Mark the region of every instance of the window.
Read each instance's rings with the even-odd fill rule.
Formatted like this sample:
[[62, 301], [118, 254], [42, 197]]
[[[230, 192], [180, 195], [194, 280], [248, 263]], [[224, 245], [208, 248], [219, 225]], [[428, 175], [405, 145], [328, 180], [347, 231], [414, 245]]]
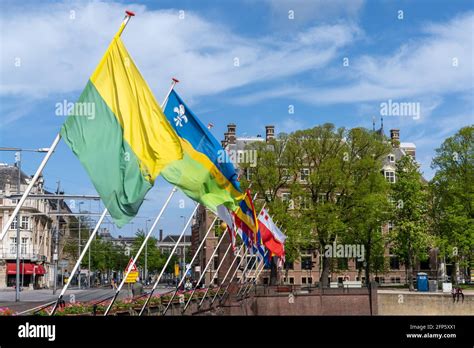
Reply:
[[302, 182], [306, 182], [309, 178], [309, 176], [310, 172], [308, 168], [303, 168], [302, 170], [301, 168], [300, 175], [300, 179]]
[[364, 261], [361, 261], [357, 259], [355, 261], [356, 265], [356, 269], [363, 269], [364, 267]]
[[396, 256], [390, 256], [390, 269], [394, 270], [398, 270], [400, 267], [399, 262], [399, 258]]
[[281, 195], [282, 201], [285, 202], [289, 202], [291, 197], [291, 194], [287, 192], [283, 192]]
[[21, 229], [29, 230], [30, 228], [30, 218], [27, 216], [22, 216], [21, 219]]
[[264, 277], [263, 279], [263, 283], [264, 285], [268, 285], [269, 283], [269, 278], [268, 277]]
[[393, 154], [389, 154], [391, 155], [388, 155], [388, 160], [390, 163], [394, 163], [395, 161], [395, 156]]
[[15, 217], [10, 227], [10, 229], [15, 230], [17, 229], [17, 217]]
[[343, 282], [343, 277], [338, 277], [337, 283], [338, 282], [340, 284], [344, 283]]
[[17, 241], [16, 237], [11, 237], [10, 240], [10, 253], [12, 254], [16, 254], [17, 250], [16, 247]]
[[392, 232], [394, 227], [394, 226], [393, 222], [389, 221], [387, 225], [388, 229], [388, 232]]
[[28, 239], [27, 237], [22, 237], [21, 240], [21, 246], [20, 253], [23, 255], [27, 253], [27, 249]]
[[213, 270], [217, 270], [219, 264], [218, 255], [214, 255], [213, 260]]
[[216, 219], [216, 221], [215, 221], [213, 229], [214, 229], [214, 236], [217, 237], [220, 235], [220, 227], [223, 222], [224, 221], [220, 219]]
[[301, 268], [305, 270], [311, 270], [312, 268], [312, 260], [311, 256], [307, 256], [305, 257], [301, 257]]
[[290, 277], [289, 279], [289, 283], [292, 284], [294, 284], [294, 277]]
[[312, 277], [308, 277], [308, 284], [312, 284], [313, 282]]
[[300, 204], [300, 209], [305, 210], [309, 209], [311, 205], [310, 204], [310, 200], [306, 197], [301, 196], [300, 198], [299, 196]]
[[387, 181], [391, 183], [395, 183], [395, 172], [393, 171], [385, 171], [385, 177]]
[[179, 248], [176, 249], [176, 254], [179, 255], [181, 255], [181, 249]]
[[292, 262], [285, 262], [284, 267], [286, 269], [293, 270], [294, 268], [294, 263]]
[[302, 277], [302, 284], [307, 284], [307, 277]]

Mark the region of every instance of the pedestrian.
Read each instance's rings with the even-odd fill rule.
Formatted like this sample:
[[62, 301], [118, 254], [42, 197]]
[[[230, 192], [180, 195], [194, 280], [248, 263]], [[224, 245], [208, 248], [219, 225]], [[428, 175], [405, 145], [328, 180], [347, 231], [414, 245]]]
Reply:
[[135, 282], [132, 287], [132, 296], [134, 297], [139, 296], [143, 294], [143, 284], [141, 283], [139, 278], [137, 277]]
[[456, 289], [453, 285], [451, 292], [453, 299], [453, 304], [456, 300]]
[[464, 301], [464, 295], [462, 291], [461, 287], [458, 286], [456, 290], [456, 294], [457, 302], [459, 302], [459, 297], [462, 297], [462, 304]]

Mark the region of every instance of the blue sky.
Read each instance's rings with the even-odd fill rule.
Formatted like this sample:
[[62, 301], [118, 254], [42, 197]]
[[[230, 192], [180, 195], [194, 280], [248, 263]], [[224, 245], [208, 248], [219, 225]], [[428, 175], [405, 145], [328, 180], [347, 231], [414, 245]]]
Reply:
[[[433, 176], [430, 164], [435, 148], [461, 127], [474, 123], [473, 6], [469, 0], [438, 1], [288, 0], [238, 0], [226, 1], [161, 0], [140, 2], [34, 1], [2, 1], [0, 15], [1, 27], [0, 108], [1, 113], [0, 146], [31, 148], [48, 147], [65, 118], [55, 115], [56, 103], [76, 100], [120, 23], [125, 9], [135, 10], [136, 14], [122, 36], [131, 55], [160, 103], [173, 77], [179, 78], [178, 92], [205, 124], [212, 122], [214, 134], [220, 141], [228, 123], [235, 121], [239, 135], [265, 134], [264, 125], [275, 124], [277, 132], [287, 132], [328, 122], [347, 127], [363, 126], [370, 128], [374, 116], [379, 127], [380, 104], [387, 101], [417, 103], [421, 106], [420, 117], [385, 116], [384, 129], [399, 128], [402, 142], [414, 142], [417, 146], [417, 158], [427, 179]], [[95, 194], [95, 190], [81, 165], [65, 144], [61, 143], [44, 172], [47, 188], [54, 190], [59, 179], [66, 193]], [[128, 235], [156, 216], [171, 187], [159, 179], [132, 224], [120, 230], [107, 223], [114, 234]], [[178, 193], [159, 226], [167, 233], [179, 233], [185, 217], [191, 213], [195, 204]], [[31, 175], [41, 160], [41, 154], [24, 153], [23, 168]], [[0, 152], [0, 162], [13, 163], [13, 153]], [[81, 208], [99, 212], [102, 208], [99, 204], [86, 202]], [[289, 113], [289, 105], [294, 106], [294, 113]], [[345, 57], [350, 64], [344, 66]]]

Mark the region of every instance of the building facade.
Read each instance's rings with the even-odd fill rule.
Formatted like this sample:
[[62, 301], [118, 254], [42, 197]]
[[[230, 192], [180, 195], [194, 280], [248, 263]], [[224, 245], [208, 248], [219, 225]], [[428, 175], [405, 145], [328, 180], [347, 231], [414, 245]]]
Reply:
[[[58, 207], [58, 200], [44, 198], [32, 198], [25, 201], [19, 213], [20, 218], [14, 220], [4, 238], [0, 242], [0, 288], [14, 287], [16, 283], [16, 270], [17, 248], [20, 247], [20, 287], [38, 288], [49, 287], [53, 285], [56, 258], [54, 253], [56, 237], [55, 232], [59, 223], [58, 247], [58, 260], [69, 260], [74, 263], [73, 257], [63, 252], [65, 242], [70, 235], [71, 216], [61, 216], [61, 214], [68, 214], [72, 212], [62, 199]], [[18, 201], [18, 194], [22, 194], [32, 179], [15, 166], [2, 163], [0, 167], [0, 224], [2, 228], [8, 220]], [[40, 177], [29, 195], [47, 195], [48, 193], [44, 188], [44, 179]], [[17, 220], [20, 220], [20, 241], [17, 240]], [[56, 213], [56, 217], [50, 215]]]
[[[278, 273], [278, 282], [299, 285], [310, 285], [319, 281], [322, 270], [322, 256], [318, 250], [307, 250], [302, 252], [300, 258], [291, 263], [287, 263]], [[400, 142], [400, 131], [396, 129], [390, 129], [390, 140], [393, 149], [382, 162], [382, 173], [388, 182], [396, 183], [396, 162], [402, 157], [408, 155], [416, 157], [416, 145], [412, 143]], [[365, 282], [365, 274], [363, 270], [363, 263], [354, 258], [338, 258], [333, 260], [329, 280], [333, 284], [345, 281], [356, 281]], [[267, 142], [275, 137], [275, 128], [271, 125], [265, 127], [265, 137], [258, 135], [254, 137], [236, 137], [236, 124], [229, 124], [223, 140], [221, 142], [223, 147], [230, 151], [243, 151], [248, 144], [258, 141]], [[371, 275], [372, 279], [380, 284], [401, 284], [406, 282], [407, 276], [405, 269], [396, 256], [392, 254], [391, 250], [388, 246], [385, 251], [385, 261], [388, 265], [388, 270], [382, 273], [375, 273]], [[195, 251], [215, 216], [202, 207], [196, 214], [196, 221], [193, 227], [193, 247]], [[218, 239], [215, 232], [205, 241], [205, 248], [200, 254], [194, 267], [203, 270], [217, 243]], [[205, 279], [208, 284], [230, 241], [226, 236], [220, 248], [207, 273]], [[424, 271], [432, 275], [437, 266], [431, 260], [425, 263], [418, 263], [414, 271]], [[253, 277], [255, 266], [254, 256], [247, 256], [240, 269], [243, 270], [246, 264], [250, 263], [250, 271], [247, 276]], [[264, 270], [259, 277], [259, 284], [268, 284], [270, 279], [270, 270]], [[383, 233], [389, 232], [394, 226], [393, 221], [381, 226]], [[289, 191], [282, 187], [276, 195], [284, 200]], [[227, 271], [233, 256], [228, 256], [221, 269]], [[309, 172], [302, 170], [298, 178], [301, 182]], [[376, 132], [384, 136], [383, 125]], [[225, 274], [220, 271], [218, 276], [221, 280]], [[242, 272], [238, 270], [237, 279], [241, 277]], [[221, 221], [217, 220], [215, 230]]]

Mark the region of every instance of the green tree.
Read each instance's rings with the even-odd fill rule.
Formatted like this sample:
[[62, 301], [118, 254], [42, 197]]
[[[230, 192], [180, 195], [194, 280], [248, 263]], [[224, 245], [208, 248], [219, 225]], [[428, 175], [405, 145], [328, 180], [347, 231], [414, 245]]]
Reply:
[[437, 151], [432, 163], [432, 168], [437, 170], [431, 183], [432, 199], [432, 207], [431, 214], [441, 256], [455, 263], [456, 274], [460, 266], [465, 272], [473, 261], [474, 239], [474, 126], [468, 126], [461, 129], [453, 136], [446, 139]]
[[428, 251], [432, 244], [431, 236], [428, 231], [428, 221], [427, 217], [428, 205], [428, 195], [427, 186], [424, 182], [421, 174], [419, 170], [419, 166], [411, 156], [403, 156], [397, 163], [397, 172], [396, 181], [393, 185], [392, 196], [395, 205], [394, 214], [394, 227], [392, 239], [392, 246], [395, 254], [402, 260], [406, 267], [408, 278], [409, 289], [414, 290], [413, 279], [413, 269], [417, 260], [426, 260], [428, 257]]
[[[145, 255], [146, 253], [148, 273], [152, 273], [160, 271], [166, 261], [166, 260], [159, 250], [157, 246], [157, 239], [153, 237], [150, 237], [147, 243], [147, 247], [143, 249], [137, 261], [137, 266], [144, 269], [145, 265]], [[145, 238], [145, 232], [142, 230], [138, 230], [135, 235], [136, 237], [133, 243], [132, 250], [131, 248], [132, 255], [136, 255]]]

